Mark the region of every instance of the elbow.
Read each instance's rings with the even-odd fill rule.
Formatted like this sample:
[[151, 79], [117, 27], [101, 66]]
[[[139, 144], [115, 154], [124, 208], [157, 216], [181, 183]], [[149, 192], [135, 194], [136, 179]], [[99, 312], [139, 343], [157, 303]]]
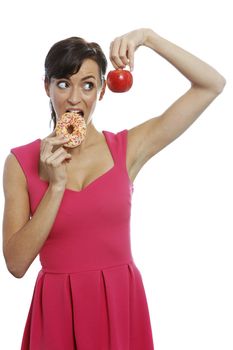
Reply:
[[18, 279], [22, 278], [25, 274], [28, 268], [25, 263], [27, 262], [23, 261], [19, 261], [18, 258], [17, 260], [15, 254], [10, 251], [9, 252], [8, 246], [5, 246], [3, 249], [3, 254], [5, 261], [6, 266], [11, 275]]
[[9, 271], [12, 275], [13, 276], [18, 279], [23, 278], [23, 277], [25, 274], [25, 272], [17, 271], [13, 271], [9, 270]]
[[15, 265], [16, 264], [11, 263], [5, 258], [7, 269], [10, 273], [12, 275], [16, 278], [19, 279], [23, 277], [25, 275], [26, 271], [26, 270], [22, 268], [18, 268], [20, 267]]
[[7, 267], [9, 272], [11, 273], [11, 276], [12, 274], [15, 278], [20, 279], [25, 275], [26, 271], [22, 271], [15, 269], [14, 269]]
[[201, 86], [194, 83], [192, 83], [192, 88], [197, 88], [203, 90], [203, 89], [209, 93], [210, 93], [213, 98], [217, 97], [217, 95], [221, 94], [224, 89], [224, 88], [226, 84], [226, 80], [223, 76], [219, 75], [217, 79], [210, 85], [205, 86]]
[[219, 80], [216, 85], [214, 91], [215, 91], [217, 95], [221, 94], [225, 87], [226, 83], [226, 79], [222, 76], [221, 77], [220, 75]]

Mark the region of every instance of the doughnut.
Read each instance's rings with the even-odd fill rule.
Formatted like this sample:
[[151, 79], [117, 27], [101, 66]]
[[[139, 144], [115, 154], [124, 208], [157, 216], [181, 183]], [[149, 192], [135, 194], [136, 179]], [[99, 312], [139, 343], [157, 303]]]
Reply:
[[64, 147], [73, 148], [81, 144], [81, 143], [84, 139], [86, 135], [86, 124], [85, 120], [82, 116], [77, 113], [73, 112], [65, 112], [60, 118], [57, 122], [57, 124], [55, 130], [57, 136], [62, 135], [69, 139], [69, 140], [64, 146]]

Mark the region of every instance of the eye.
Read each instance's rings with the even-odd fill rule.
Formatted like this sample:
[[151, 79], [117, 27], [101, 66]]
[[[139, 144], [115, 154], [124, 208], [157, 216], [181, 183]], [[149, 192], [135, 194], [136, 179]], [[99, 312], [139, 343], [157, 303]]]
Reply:
[[83, 86], [84, 88], [84, 90], [89, 91], [93, 89], [94, 85], [92, 82], [84, 82]]
[[62, 89], [64, 89], [68, 87], [68, 83], [65, 81], [59, 81], [57, 84], [58, 87]]

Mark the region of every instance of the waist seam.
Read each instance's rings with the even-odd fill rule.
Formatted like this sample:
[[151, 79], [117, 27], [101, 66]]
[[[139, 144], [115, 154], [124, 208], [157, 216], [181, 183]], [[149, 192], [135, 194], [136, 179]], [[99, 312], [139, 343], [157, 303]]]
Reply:
[[75, 274], [84, 272], [99, 271], [107, 269], [115, 268], [126, 265], [131, 264], [131, 265], [133, 264], [134, 266], [134, 262], [133, 260], [129, 260], [129, 261], [114, 265], [101, 266], [97, 268], [84, 269], [73, 271], [65, 271], [65, 272], [50, 270], [52, 269], [43, 268], [43, 266], [40, 272], [54, 274]]

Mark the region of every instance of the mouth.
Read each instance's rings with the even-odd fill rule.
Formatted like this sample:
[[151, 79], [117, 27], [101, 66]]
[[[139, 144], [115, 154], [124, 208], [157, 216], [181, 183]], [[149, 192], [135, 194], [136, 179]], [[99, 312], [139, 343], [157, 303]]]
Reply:
[[66, 113], [75, 113], [81, 116], [82, 117], [84, 117], [84, 113], [83, 110], [79, 109], [68, 109], [67, 108]]

